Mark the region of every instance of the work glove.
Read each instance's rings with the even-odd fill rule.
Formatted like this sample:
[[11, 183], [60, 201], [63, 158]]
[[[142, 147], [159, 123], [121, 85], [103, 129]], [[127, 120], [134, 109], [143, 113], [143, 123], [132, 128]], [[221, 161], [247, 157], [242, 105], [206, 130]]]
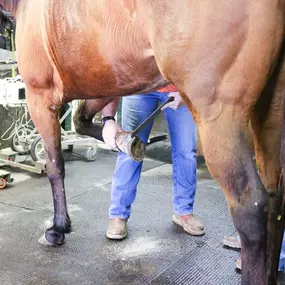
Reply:
[[179, 93], [180, 92], [170, 92], [168, 95], [168, 97], [174, 97], [174, 101], [168, 103], [160, 109], [163, 110], [167, 109], [165, 108], [170, 108], [174, 110], [177, 110], [183, 103], [182, 99]]
[[107, 145], [113, 149], [115, 149], [117, 148], [115, 138], [118, 133], [123, 131], [119, 125], [113, 120], [107, 120], [105, 124], [102, 131], [102, 136], [104, 141]]

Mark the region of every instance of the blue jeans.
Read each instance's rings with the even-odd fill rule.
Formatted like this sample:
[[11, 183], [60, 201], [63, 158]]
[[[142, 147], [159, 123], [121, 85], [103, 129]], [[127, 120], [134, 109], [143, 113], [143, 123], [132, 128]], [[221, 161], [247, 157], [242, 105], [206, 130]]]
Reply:
[[282, 246], [280, 255], [279, 264], [278, 270], [280, 271], [284, 271], [285, 269], [285, 233], [284, 231], [283, 237]]
[[[174, 212], [179, 215], [192, 214], [197, 182], [196, 173], [196, 142], [197, 144], [196, 125], [191, 114], [186, 106], [182, 105], [179, 109], [174, 111], [170, 108], [165, 109], [164, 112], [168, 127], [170, 136], [173, 166], [173, 198]], [[136, 196], [137, 186], [140, 178], [142, 167], [142, 162], [137, 162], [133, 160], [126, 154], [119, 152], [117, 158], [116, 165], [113, 177], [111, 193], [111, 203], [109, 211], [110, 218], [117, 218], [128, 219], [131, 212], [131, 206], [134, 201]], [[127, 131], [132, 131], [142, 122], [155, 110], [159, 103], [165, 102], [168, 98], [168, 93], [153, 92], [148, 94], [136, 95], [123, 98], [122, 109], [122, 128]], [[149, 137], [152, 128], [153, 122], [150, 122], [138, 135], [142, 141], [146, 143]]]

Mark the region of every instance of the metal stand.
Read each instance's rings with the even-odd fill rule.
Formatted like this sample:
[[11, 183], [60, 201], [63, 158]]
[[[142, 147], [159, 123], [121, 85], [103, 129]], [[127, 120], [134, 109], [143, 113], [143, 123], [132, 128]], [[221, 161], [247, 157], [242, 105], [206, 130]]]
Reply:
[[[72, 151], [74, 146], [82, 145], [87, 147], [84, 157], [89, 161], [93, 161], [96, 159], [97, 149], [98, 149], [97, 140], [93, 138], [87, 136], [83, 136], [78, 134], [74, 131], [66, 131], [61, 127], [61, 141], [62, 149], [66, 149]], [[37, 136], [31, 144], [30, 151], [32, 157], [34, 161], [44, 161], [44, 147], [40, 136]], [[72, 113], [73, 107], [72, 103], [67, 104], [69, 107], [59, 121], [61, 125], [65, 119]]]
[[[0, 80], [0, 105], [3, 105], [8, 111], [8, 115], [11, 117], [13, 121], [11, 125], [4, 133], [1, 138], [4, 141], [9, 141], [11, 149], [0, 149], [0, 163], [13, 167], [40, 174], [44, 172], [46, 168], [45, 164], [44, 147], [41, 138], [36, 129], [31, 125], [31, 121], [29, 117], [25, 97], [25, 86], [20, 76], [15, 77], [17, 78], [5, 78], [4, 80]], [[97, 140], [89, 137], [79, 135], [74, 131], [65, 131], [62, 127], [61, 129], [62, 149], [67, 149], [72, 152], [74, 145], [82, 145], [87, 147], [84, 157], [89, 161], [93, 161], [96, 159], [97, 149]], [[9, 113], [9, 109], [6, 107], [22, 108], [24, 114], [19, 117], [14, 117]], [[72, 103], [68, 103], [69, 108], [65, 112], [60, 119], [60, 124], [62, 124], [71, 113], [73, 108]], [[19, 154], [30, 154], [32, 158], [31, 165], [16, 158], [20, 158]]]
[[[0, 190], [3, 190], [5, 187], [6, 189], [7, 183], [11, 183], [15, 180], [11, 177], [11, 173], [3, 170], [0, 170]], [[0, 168], [2, 164], [0, 162]]]
[[13, 151], [9, 148], [4, 149], [0, 150], [0, 166], [8, 166], [17, 168], [25, 170], [31, 172], [39, 174], [41, 174], [45, 171], [46, 167], [45, 163], [43, 162], [34, 162], [34, 166], [23, 163], [24, 162], [17, 161], [17, 157], [18, 153]]

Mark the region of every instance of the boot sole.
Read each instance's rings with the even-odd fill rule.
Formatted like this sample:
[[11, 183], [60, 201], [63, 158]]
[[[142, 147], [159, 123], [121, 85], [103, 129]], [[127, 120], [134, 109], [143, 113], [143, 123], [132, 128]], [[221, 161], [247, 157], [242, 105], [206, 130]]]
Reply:
[[120, 234], [112, 234], [108, 232], [107, 231], [106, 235], [108, 239], [115, 240], [121, 240], [127, 237], [127, 232], [124, 234], [118, 235]]
[[224, 241], [222, 241], [224, 245], [229, 247], [232, 248], [237, 249], [241, 249], [241, 247], [239, 243], [233, 243], [229, 242], [225, 239], [222, 240]]
[[242, 266], [241, 261], [240, 259], [237, 259], [235, 265], [236, 265], [236, 269], [241, 270], [241, 264]]

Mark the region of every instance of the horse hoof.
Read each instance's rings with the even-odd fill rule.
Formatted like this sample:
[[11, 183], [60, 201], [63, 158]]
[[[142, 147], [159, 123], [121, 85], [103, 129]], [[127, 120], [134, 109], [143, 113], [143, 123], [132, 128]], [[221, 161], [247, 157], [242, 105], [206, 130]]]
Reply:
[[64, 239], [65, 237], [63, 233], [58, 233], [54, 231], [51, 232], [47, 231], [38, 241], [41, 245], [48, 246], [58, 246], [63, 244], [64, 243]]
[[45, 234], [43, 234], [43, 236], [39, 238], [38, 243], [39, 241], [39, 244], [46, 246], [55, 246], [47, 240], [45, 236]]

